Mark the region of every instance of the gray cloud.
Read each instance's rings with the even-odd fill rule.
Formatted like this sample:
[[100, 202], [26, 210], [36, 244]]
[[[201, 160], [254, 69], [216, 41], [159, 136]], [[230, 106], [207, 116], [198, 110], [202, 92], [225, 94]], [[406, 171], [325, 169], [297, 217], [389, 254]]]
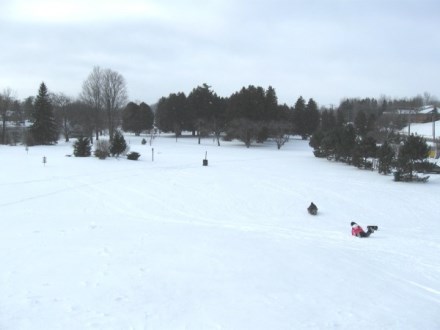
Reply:
[[[219, 95], [226, 96], [250, 84], [266, 87], [272, 85], [276, 90], [280, 101], [292, 105], [298, 96], [312, 97], [320, 104], [337, 104], [342, 97], [378, 97], [385, 94], [394, 97], [408, 97], [427, 91], [436, 96], [436, 74], [439, 70], [439, 43], [437, 14], [440, 6], [436, 1], [317, 1], [210, 1], [99, 1], [82, 15], [78, 15], [82, 1], [71, 2], [59, 0], [57, 5], [59, 16], [25, 10], [25, 1], [3, 1], [0, 6], [0, 40], [6, 51], [0, 53], [0, 89], [11, 87], [22, 98], [36, 94], [40, 82], [45, 81], [50, 90], [78, 96], [82, 83], [95, 65], [116, 70], [126, 78], [131, 99], [153, 103], [172, 92], [189, 92], [198, 85], [208, 82]], [[104, 14], [99, 16], [99, 9], [104, 9]], [[71, 8], [71, 14], [62, 8]]]

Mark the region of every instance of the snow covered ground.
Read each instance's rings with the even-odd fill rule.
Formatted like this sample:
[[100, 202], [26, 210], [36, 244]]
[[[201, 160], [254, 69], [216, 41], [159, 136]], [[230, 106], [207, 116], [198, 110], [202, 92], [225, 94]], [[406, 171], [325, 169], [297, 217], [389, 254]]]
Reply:
[[[411, 134], [416, 134], [423, 137], [427, 139], [432, 139], [433, 137], [433, 125], [432, 121], [427, 123], [412, 123], [409, 129], [408, 126], [407, 126], [401, 130], [401, 134], [402, 133], [407, 135], [409, 130]], [[436, 121], [435, 124], [435, 136], [436, 140], [439, 139], [440, 133], [440, 121]]]
[[[293, 139], [279, 151], [272, 143], [246, 148], [238, 142], [223, 142], [220, 148], [207, 138], [199, 146], [194, 138], [158, 137], [153, 143], [155, 158], [152, 163], [150, 146], [141, 145], [139, 137], [127, 136], [132, 150], [142, 153], [140, 160], [65, 157], [73, 152], [71, 143], [60, 142], [57, 146], [31, 148], [0, 146], [0, 329], [287, 329], [440, 329], [440, 234], [439, 211], [440, 175], [432, 175], [428, 183], [399, 183], [386, 176], [314, 157], [307, 142]], [[367, 240], [351, 237], [350, 221], [355, 221], [364, 226], [376, 223], [380, 229]], [[305, 210], [312, 200], [320, 210], [316, 217], [310, 216]], [[201, 166], [207, 150], [209, 166]]]

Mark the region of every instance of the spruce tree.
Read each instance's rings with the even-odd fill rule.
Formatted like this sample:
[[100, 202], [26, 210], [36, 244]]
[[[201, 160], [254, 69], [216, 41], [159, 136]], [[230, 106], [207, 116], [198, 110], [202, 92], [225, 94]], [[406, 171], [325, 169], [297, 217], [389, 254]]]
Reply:
[[320, 119], [320, 115], [317, 104], [312, 98], [310, 98], [306, 106], [306, 110], [304, 113], [304, 117], [305, 133], [307, 136], [311, 136], [317, 129], [319, 127]]
[[117, 157], [123, 153], [127, 148], [127, 145], [125, 140], [121, 132], [120, 131], [116, 131], [111, 142], [110, 150], [110, 154]]
[[306, 107], [305, 100], [304, 100], [301, 95], [297, 100], [294, 107], [293, 114], [293, 120], [295, 128], [295, 133], [299, 135], [305, 140], [307, 137], [307, 135], [305, 123], [305, 115]]
[[402, 173], [409, 175], [409, 180], [412, 181], [413, 177], [413, 173], [416, 169], [416, 166], [423, 167], [423, 162], [428, 156], [429, 152], [429, 148], [427, 144], [425, 139], [419, 136], [410, 135], [399, 149], [399, 154], [397, 159], [399, 168]]
[[39, 91], [34, 104], [33, 119], [33, 123], [29, 130], [31, 134], [35, 145], [48, 145], [53, 144], [57, 142], [59, 136], [58, 129], [53, 111], [52, 105], [49, 98], [48, 91], [43, 81], [40, 86]]
[[366, 134], [368, 130], [368, 122], [367, 117], [364, 111], [363, 112], [362, 110], [358, 112], [355, 118], [354, 123], [356, 129], [356, 133], [362, 137], [364, 137]]
[[379, 161], [379, 165], [378, 172], [383, 174], [387, 174], [391, 173], [391, 168], [393, 163], [394, 157], [394, 152], [391, 146], [386, 142], [380, 146], [377, 152], [377, 156]]
[[87, 157], [91, 156], [91, 144], [89, 138], [80, 137], [75, 143], [74, 146], [74, 156], [77, 157]]

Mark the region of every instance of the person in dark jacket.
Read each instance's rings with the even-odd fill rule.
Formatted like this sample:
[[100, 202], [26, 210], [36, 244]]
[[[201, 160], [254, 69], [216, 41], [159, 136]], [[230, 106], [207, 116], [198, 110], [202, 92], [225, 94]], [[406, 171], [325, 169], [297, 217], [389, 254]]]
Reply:
[[361, 226], [360, 226], [355, 222], [351, 222], [352, 231], [352, 235], [358, 237], [364, 238], [365, 237], [369, 237], [375, 230], [379, 230], [377, 226], [367, 226], [367, 232], [365, 232]]
[[317, 206], [316, 206], [312, 201], [310, 205], [307, 209], [309, 213], [309, 214], [314, 215], [316, 215], [318, 210]]

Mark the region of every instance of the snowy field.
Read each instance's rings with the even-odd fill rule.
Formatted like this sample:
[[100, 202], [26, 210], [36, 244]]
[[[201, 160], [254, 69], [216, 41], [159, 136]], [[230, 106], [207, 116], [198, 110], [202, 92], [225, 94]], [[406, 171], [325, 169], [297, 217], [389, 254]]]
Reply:
[[[41, 329], [277, 329], [440, 329], [440, 175], [432, 175], [427, 183], [397, 183], [387, 176], [314, 157], [307, 141], [292, 140], [279, 151], [274, 144], [255, 145], [248, 149], [236, 142], [223, 142], [220, 148], [207, 138], [199, 146], [194, 138], [157, 137], [153, 144], [155, 159], [151, 160], [151, 147], [140, 143], [141, 138], [127, 136], [132, 151], [141, 152], [140, 160], [65, 157], [73, 153], [72, 144], [63, 142], [51, 147], [30, 147], [27, 153], [24, 147], [0, 146], [0, 330]], [[380, 227], [369, 239], [351, 237], [350, 221], [355, 221], [364, 226], [374, 224]], [[316, 217], [310, 216], [305, 210], [312, 200], [320, 210]], [[201, 166], [206, 150], [210, 166]], [[47, 156], [47, 164], [43, 165], [42, 156]]]

